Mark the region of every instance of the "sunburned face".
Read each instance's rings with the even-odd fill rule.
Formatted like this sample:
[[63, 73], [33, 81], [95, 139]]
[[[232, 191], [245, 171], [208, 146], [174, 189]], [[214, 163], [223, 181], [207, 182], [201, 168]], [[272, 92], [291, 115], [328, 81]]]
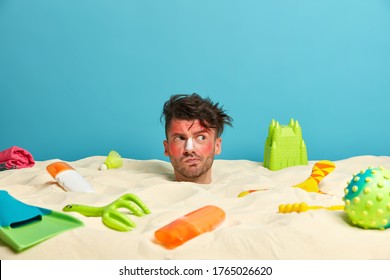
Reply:
[[211, 182], [211, 168], [214, 160], [214, 156], [220, 153], [221, 149], [221, 138], [217, 137], [215, 129], [209, 129], [202, 126], [198, 120], [188, 120], [172, 119], [167, 134], [167, 140], [164, 140], [164, 154], [169, 157], [174, 170], [177, 181], [187, 181], [206, 184]]

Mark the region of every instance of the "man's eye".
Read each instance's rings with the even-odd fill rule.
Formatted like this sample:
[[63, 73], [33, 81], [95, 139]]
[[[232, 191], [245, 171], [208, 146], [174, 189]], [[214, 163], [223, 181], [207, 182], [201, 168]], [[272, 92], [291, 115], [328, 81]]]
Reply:
[[185, 139], [185, 137], [181, 136], [178, 136], [174, 137], [174, 140], [177, 141], [184, 141]]
[[203, 135], [199, 135], [197, 138], [198, 140], [202, 140], [202, 141], [206, 139], [207, 138]]

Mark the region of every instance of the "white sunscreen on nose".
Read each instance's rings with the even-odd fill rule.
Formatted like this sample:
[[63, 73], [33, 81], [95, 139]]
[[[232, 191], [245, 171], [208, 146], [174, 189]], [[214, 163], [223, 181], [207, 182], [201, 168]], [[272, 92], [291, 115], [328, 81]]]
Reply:
[[192, 138], [189, 138], [186, 143], [186, 150], [190, 150], [194, 149], [193, 142]]

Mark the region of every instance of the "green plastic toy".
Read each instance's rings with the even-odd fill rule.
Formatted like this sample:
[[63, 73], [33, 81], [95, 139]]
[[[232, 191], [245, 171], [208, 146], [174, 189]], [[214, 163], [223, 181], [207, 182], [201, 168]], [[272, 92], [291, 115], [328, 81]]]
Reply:
[[273, 119], [270, 124], [269, 129], [268, 136], [265, 143], [264, 154], [264, 167], [265, 167], [271, 170], [278, 170], [286, 167], [298, 165], [308, 165], [308, 160], [307, 151], [305, 143], [302, 137], [302, 131], [298, 121], [291, 119], [289, 125], [281, 125]]
[[14, 250], [17, 252], [27, 249], [39, 243], [68, 230], [83, 226], [83, 223], [77, 219], [69, 215], [48, 209], [26, 204], [19, 200], [13, 197], [7, 192], [3, 190], [0, 190], [0, 239]]
[[390, 170], [380, 167], [370, 167], [353, 176], [352, 180], [348, 182], [348, 186], [344, 189], [345, 193], [344, 199], [345, 203], [345, 211], [354, 225], [367, 229], [385, 229], [390, 227]]
[[77, 212], [85, 216], [90, 217], [102, 217], [102, 222], [108, 227], [120, 231], [129, 231], [137, 226], [134, 221], [117, 209], [124, 208], [129, 210], [139, 217], [145, 214], [150, 214], [151, 212], [147, 206], [142, 202], [140, 198], [133, 194], [125, 194], [118, 199], [111, 203], [105, 206], [101, 207], [97, 207], [84, 205], [72, 204], [68, 205], [63, 208], [63, 211], [68, 212]]
[[312, 210], [322, 209], [331, 210], [344, 210], [353, 225], [365, 229], [375, 229], [384, 230], [390, 228], [390, 170], [380, 167], [370, 167], [365, 170], [360, 171], [358, 174], [354, 174], [352, 178], [347, 184], [347, 186], [344, 190], [345, 196], [343, 197], [344, 205], [334, 205], [326, 207], [322, 206], [310, 206], [305, 203], [279, 204], [279, 213], [290, 213], [295, 212], [300, 213]]

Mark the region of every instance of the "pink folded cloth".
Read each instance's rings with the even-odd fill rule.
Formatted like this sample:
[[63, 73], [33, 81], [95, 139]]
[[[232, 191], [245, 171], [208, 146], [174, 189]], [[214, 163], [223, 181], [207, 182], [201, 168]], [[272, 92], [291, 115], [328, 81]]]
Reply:
[[3, 151], [0, 151], [0, 168], [7, 169], [17, 169], [21, 168], [32, 167], [35, 163], [35, 162], [32, 155], [26, 150], [22, 148], [15, 146], [13, 146]]

